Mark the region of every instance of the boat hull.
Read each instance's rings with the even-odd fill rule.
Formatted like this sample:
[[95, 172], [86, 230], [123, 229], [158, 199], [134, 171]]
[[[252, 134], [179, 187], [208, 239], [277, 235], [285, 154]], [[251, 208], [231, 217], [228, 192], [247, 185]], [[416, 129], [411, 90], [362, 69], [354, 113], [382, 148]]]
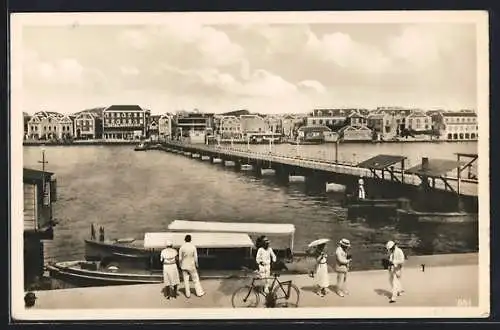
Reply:
[[[47, 265], [46, 267], [51, 277], [76, 286], [101, 286], [122, 285], [145, 284], [158, 284], [163, 282], [163, 277], [162, 270], [129, 269], [117, 267], [117, 271], [113, 272], [109, 271], [109, 264], [104, 266], [101, 262], [94, 262], [83, 260], [78, 261], [62, 262]], [[272, 270], [277, 271], [283, 274], [306, 274], [315, 265], [315, 259], [304, 255], [297, 258], [295, 262], [289, 263], [277, 263], [273, 265]], [[249, 270], [257, 269], [256, 265], [253, 267], [242, 267], [236, 270], [203, 270], [200, 266], [199, 275], [201, 279], [214, 279], [247, 278], [249, 275]]]
[[422, 212], [403, 210], [397, 210], [397, 217], [398, 221], [404, 222], [437, 223], [469, 223], [478, 221], [478, 215], [469, 213], [459, 212]]

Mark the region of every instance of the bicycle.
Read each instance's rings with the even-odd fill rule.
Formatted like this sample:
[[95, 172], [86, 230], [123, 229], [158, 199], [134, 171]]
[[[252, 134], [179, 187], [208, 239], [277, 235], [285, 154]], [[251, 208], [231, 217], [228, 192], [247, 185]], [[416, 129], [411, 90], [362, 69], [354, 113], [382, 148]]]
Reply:
[[[260, 300], [260, 295], [264, 296], [266, 307], [298, 307], [300, 292], [297, 286], [293, 284], [291, 280], [282, 282], [278, 279], [280, 275], [276, 272], [271, 278], [263, 278], [259, 276], [254, 276], [250, 285], [246, 285], [237, 289], [232, 296], [232, 306], [235, 308], [240, 308], [244, 307], [251, 308], [255, 308], [259, 306]], [[264, 281], [272, 278], [273, 280], [269, 289], [269, 293], [264, 292], [262, 285], [256, 285], [256, 281]]]

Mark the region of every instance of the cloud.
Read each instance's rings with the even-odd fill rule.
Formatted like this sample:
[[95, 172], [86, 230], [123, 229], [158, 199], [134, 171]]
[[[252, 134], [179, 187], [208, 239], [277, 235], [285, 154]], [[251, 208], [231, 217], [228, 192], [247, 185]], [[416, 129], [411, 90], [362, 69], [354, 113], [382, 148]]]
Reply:
[[375, 47], [354, 41], [349, 34], [338, 32], [324, 35], [318, 38], [312, 31], [309, 35], [305, 49], [306, 53], [311, 57], [317, 60], [332, 64], [349, 71], [371, 74], [382, 73], [390, 67], [390, 63], [389, 59], [385, 57], [382, 51]]
[[135, 67], [131, 66], [121, 66], [120, 69], [121, 73], [126, 76], [135, 76], [139, 75], [140, 71]]
[[123, 32], [119, 39], [123, 46], [131, 46], [144, 55], [144, 52], [149, 51], [150, 55], [167, 60], [173, 65], [183, 67], [224, 66], [239, 63], [244, 57], [244, 49], [239, 45], [231, 41], [225, 32], [220, 31], [213, 27], [200, 25], [195, 23], [187, 21], [179, 24], [167, 24], [159, 26], [130, 29]]
[[308, 92], [313, 91], [311, 92], [319, 93], [321, 94], [326, 92], [326, 88], [319, 82], [315, 80], [304, 80], [299, 83], [298, 86], [301, 90]]

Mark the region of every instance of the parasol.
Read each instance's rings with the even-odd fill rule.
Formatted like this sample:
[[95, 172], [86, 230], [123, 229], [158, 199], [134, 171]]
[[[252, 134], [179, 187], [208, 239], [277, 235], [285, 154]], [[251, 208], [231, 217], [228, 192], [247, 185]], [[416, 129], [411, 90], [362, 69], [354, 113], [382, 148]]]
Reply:
[[330, 241], [330, 239], [322, 238], [323, 239], [319, 239], [312, 242], [308, 245], [308, 249], [309, 248], [321, 245], [326, 243]]

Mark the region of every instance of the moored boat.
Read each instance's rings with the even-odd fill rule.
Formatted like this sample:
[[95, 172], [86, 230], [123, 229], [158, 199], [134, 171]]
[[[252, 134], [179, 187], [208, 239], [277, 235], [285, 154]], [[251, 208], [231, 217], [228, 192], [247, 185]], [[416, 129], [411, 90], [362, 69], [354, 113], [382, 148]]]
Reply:
[[462, 212], [422, 212], [411, 210], [397, 210], [397, 220], [402, 222], [405, 221], [419, 222], [440, 223], [463, 223], [478, 222], [478, 215], [470, 213]]
[[144, 151], [148, 150], [149, 147], [147, 143], [146, 142], [142, 142], [133, 149], [136, 151]]

